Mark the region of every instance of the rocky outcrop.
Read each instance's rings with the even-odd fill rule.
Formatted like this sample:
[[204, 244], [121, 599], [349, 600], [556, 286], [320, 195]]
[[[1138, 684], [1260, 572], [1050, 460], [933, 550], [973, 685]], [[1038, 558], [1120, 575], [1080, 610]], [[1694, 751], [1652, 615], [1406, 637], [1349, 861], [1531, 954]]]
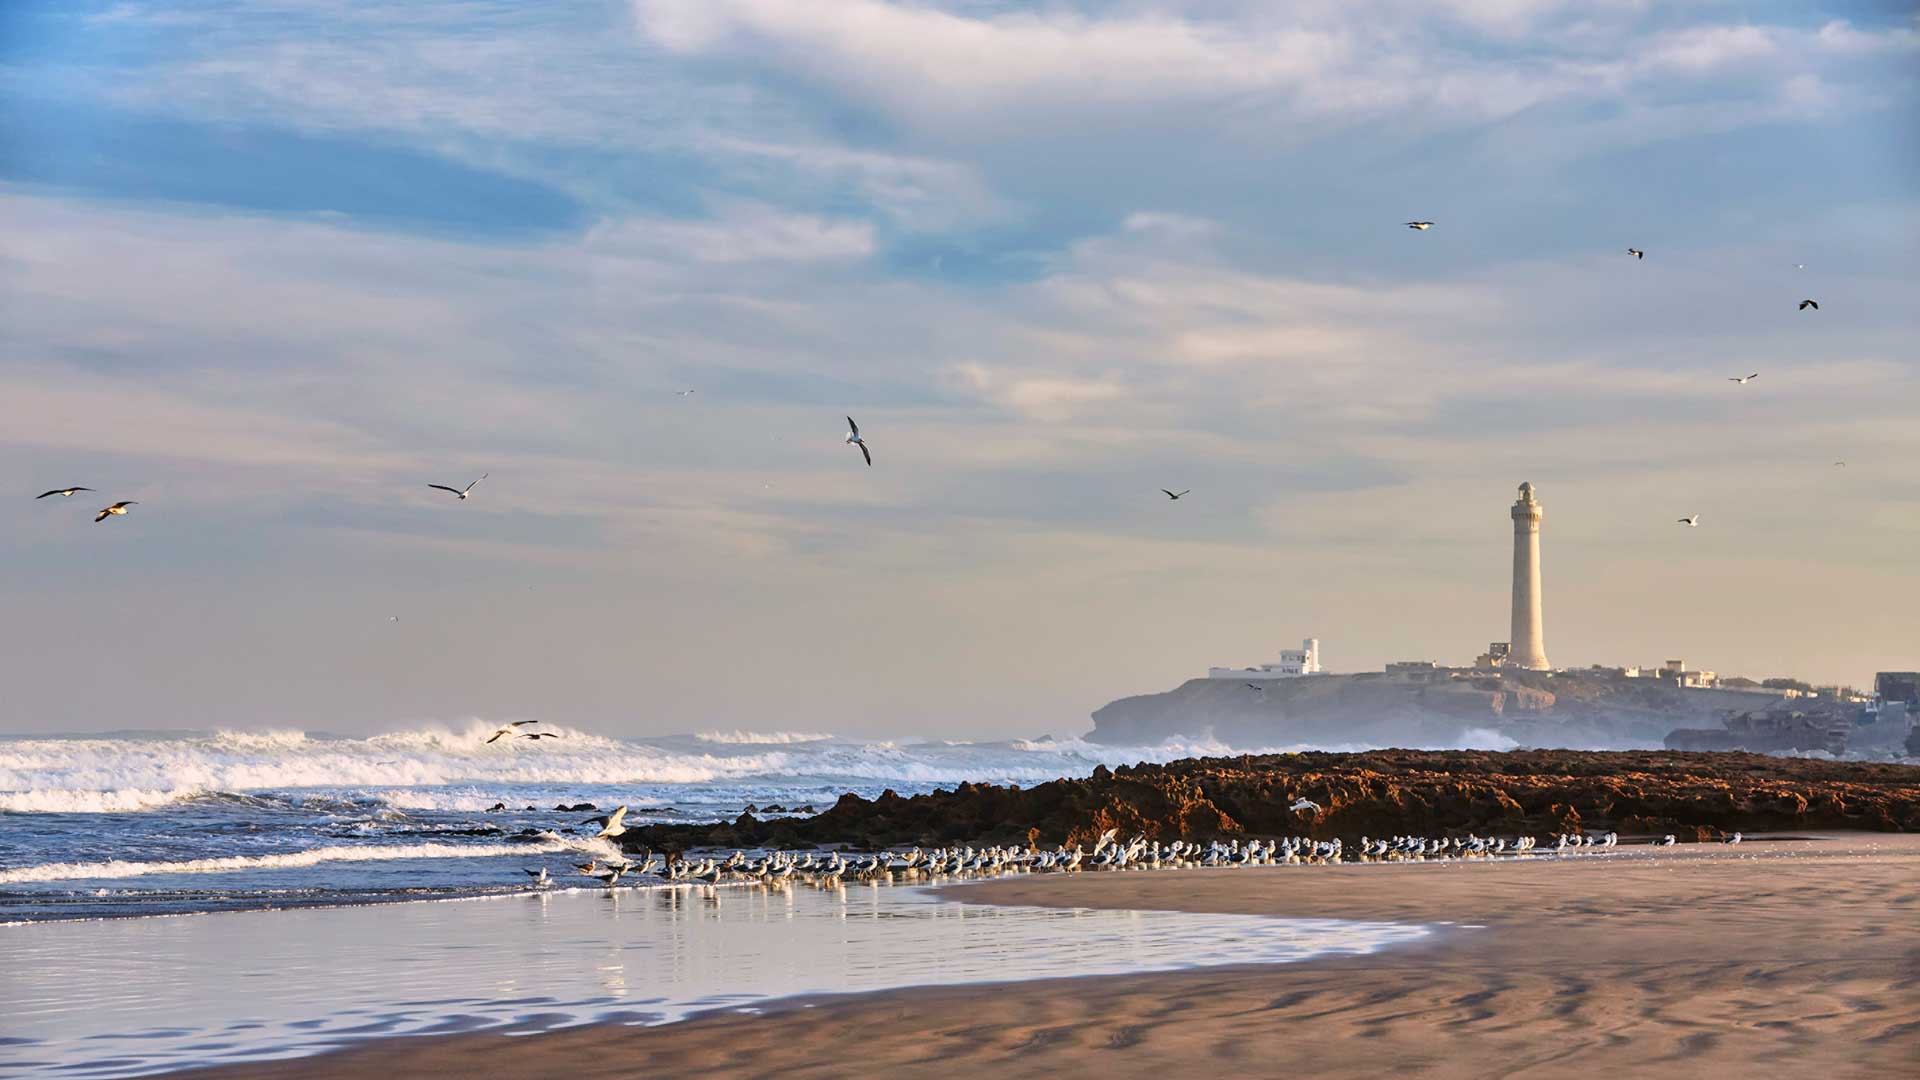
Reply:
[[[1723, 833], [1818, 829], [1920, 831], [1920, 766], [1850, 763], [1739, 754], [1547, 751], [1494, 752], [1385, 750], [1351, 754], [1308, 753], [1191, 760], [1097, 770], [1085, 779], [1062, 779], [1031, 787], [969, 784], [907, 799], [888, 791], [872, 801], [849, 794], [814, 818], [763, 820], [744, 814], [733, 822], [706, 826], [649, 826], [628, 831], [627, 847], [674, 851], [702, 847], [846, 845], [863, 849], [898, 845], [997, 842], [1071, 843], [1090, 840], [1109, 827], [1162, 840], [1288, 835], [1355, 838], [1359, 836], [1550, 833], [1582, 828], [1709, 838]], [[1319, 813], [1289, 811], [1289, 804], [1302, 796], [1322, 807]]]
[[1232, 745], [1249, 747], [1459, 745], [1492, 732], [1528, 747], [1658, 747], [1675, 727], [1712, 728], [1727, 712], [1777, 700], [1773, 695], [1678, 687], [1669, 682], [1584, 672], [1440, 672], [1325, 675], [1262, 682], [1263, 690], [1253, 690], [1241, 679], [1194, 679], [1171, 691], [1119, 699], [1094, 712], [1089, 740], [1114, 745], [1151, 745], [1173, 737], [1212, 737]]

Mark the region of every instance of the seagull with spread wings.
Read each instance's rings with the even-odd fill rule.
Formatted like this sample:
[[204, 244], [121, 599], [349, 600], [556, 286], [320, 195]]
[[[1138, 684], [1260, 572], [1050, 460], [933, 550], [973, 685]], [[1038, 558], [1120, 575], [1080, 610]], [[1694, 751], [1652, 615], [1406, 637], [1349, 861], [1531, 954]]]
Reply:
[[1406, 223], [1406, 227], [1418, 231], [1424, 231], [1431, 228], [1434, 223], [1430, 221], [1411, 221]]
[[89, 492], [94, 490], [89, 487], [71, 487], [51, 490], [37, 496], [36, 499], [43, 499], [51, 496], [58, 495], [64, 497], [72, 497], [75, 493], [84, 491]]
[[611, 814], [586, 820], [581, 824], [600, 824], [602, 828], [595, 838], [613, 838], [622, 835], [627, 831], [623, 823], [624, 817], [628, 810], [627, 806], [623, 805], [614, 810]]
[[1190, 493], [1190, 488], [1179, 493], [1175, 493], [1163, 488], [1162, 492], [1168, 496], [1170, 500], [1177, 500]]
[[489, 474], [483, 474], [483, 476], [467, 485], [465, 489], [458, 489], [448, 486], [436, 484], [428, 484], [429, 488], [445, 491], [454, 494], [459, 500], [464, 501], [468, 498], [471, 491], [480, 481], [486, 479]]
[[490, 744], [506, 736], [516, 734], [516, 729], [521, 726], [539, 723], [537, 719], [511, 722], [495, 731], [483, 744]]
[[871, 455], [857, 424], [852, 417], [848, 415], [849, 430], [845, 437], [845, 443], [858, 445], [869, 468], [872, 463]]
[[1739, 384], [1743, 385], [1759, 377], [1759, 373], [1753, 373], [1744, 377], [1728, 377], [1728, 381], [1733, 381]]
[[111, 516], [122, 516], [128, 513], [127, 507], [139, 504], [134, 501], [121, 501], [100, 510], [94, 520], [96, 524]]

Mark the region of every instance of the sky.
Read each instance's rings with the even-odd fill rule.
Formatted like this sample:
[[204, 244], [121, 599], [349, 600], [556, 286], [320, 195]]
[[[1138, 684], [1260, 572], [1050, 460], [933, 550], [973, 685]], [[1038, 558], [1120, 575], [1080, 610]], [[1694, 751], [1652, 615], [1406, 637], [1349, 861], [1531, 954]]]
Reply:
[[[526, 717], [627, 735], [737, 728], [930, 737], [1078, 734], [1099, 705], [1318, 639], [1334, 671], [1420, 658], [1462, 664], [1508, 632], [1512, 500], [1522, 480], [1540, 492], [1547, 652], [1558, 665], [1658, 663], [1859, 684], [1920, 659], [1920, 23], [1911, 4], [1491, 0], [1022, 2], [1011, 0], [465, 0], [158, 3], [16, 0], [0, 6], [0, 494], [0, 732], [236, 727], [352, 732]], [[870, 441], [873, 467], [841, 441], [849, 413]], [[427, 488], [487, 476], [467, 503]], [[140, 504], [97, 526], [92, 512], [122, 498]]]

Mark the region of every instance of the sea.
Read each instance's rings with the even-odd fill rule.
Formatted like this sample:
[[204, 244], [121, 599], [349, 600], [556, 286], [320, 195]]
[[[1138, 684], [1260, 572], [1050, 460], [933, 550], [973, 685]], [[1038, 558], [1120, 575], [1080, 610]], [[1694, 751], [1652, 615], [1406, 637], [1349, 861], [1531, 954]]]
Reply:
[[615, 853], [585, 820], [625, 804], [628, 824], [731, 821], [750, 807], [761, 817], [822, 812], [848, 791], [870, 798], [887, 789], [909, 796], [967, 781], [1028, 784], [1089, 775], [1096, 766], [1241, 752], [1216, 743], [1177, 740], [1149, 747], [1103, 746], [1075, 740], [865, 740], [818, 732], [717, 731], [660, 737], [620, 738], [548, 725], [523, 729], [556, 732], [561, 738], [487, 740], [495, 725], [476, 721], [463, 727], [424, 728], [357, 737], [290, 731], [129, 732], [68, 737], [0, 736], [0, 923], [477, 897], [528, 891], [534, 883], [524, 871], [546, 867], [556, 881], [581, 882], [573, 866]]

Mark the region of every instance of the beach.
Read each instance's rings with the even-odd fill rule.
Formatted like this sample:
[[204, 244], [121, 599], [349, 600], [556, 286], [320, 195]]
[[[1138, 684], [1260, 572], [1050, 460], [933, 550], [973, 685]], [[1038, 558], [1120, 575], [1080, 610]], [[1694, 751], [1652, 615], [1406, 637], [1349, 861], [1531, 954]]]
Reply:
[[1718, 1077], [1902, 1075], [1920, 1056], [1920, 837], [1843, 834], [1623, 852], [1619, 857], [1029, 876], [945, 889], [978, 903], [1385, 920], [1435, 927], [1423, 940], [1366, 954], [1285, 964], [896, 991], [777, 1002], [750, 1015], [728, 1010], [656, 1027], [593, 1025], [523, 1037], [484, 1033], [377, 1040], [320, 1056], [174, 1074], [202, 1078], [631, 1076], [637, 1073], [829, 1078], [857, 1069], [926, 1077], [982, 1066], [1002, 1075], [1184, 1076], [1207, 1068], [1257, 1076], [1371, 1077], [1390, 1074], [1440, 1077], [1608, 1075]]

